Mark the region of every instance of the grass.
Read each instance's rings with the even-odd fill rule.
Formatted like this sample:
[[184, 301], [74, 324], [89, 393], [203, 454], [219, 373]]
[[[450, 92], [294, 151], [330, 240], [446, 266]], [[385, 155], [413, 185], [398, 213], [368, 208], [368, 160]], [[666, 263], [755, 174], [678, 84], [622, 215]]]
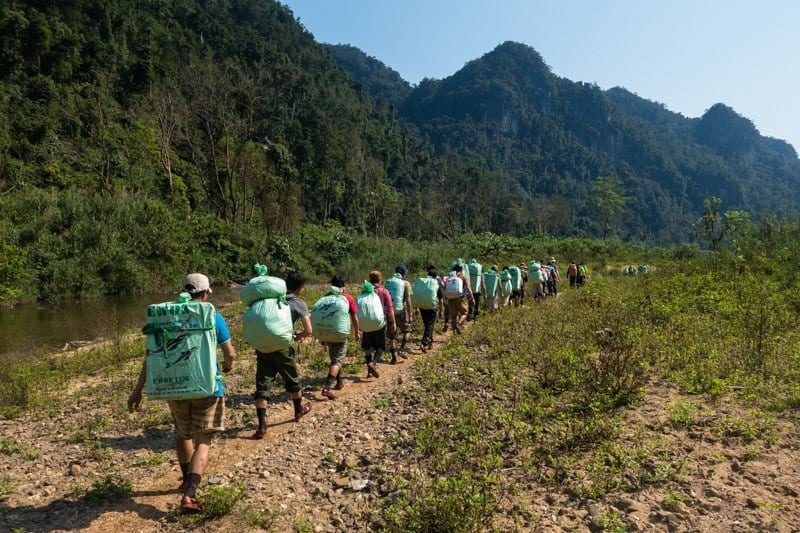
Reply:
[[[756, 458], [762, 449], [757, 443], [772, 444], [777, 440], [776, 417], [798, 397], [794, 349], [800, 344], [796, 330], [784, 326], [785, 317], [798, 315], [771, 298], [770, 307], [756, 306], [775, 326], [758, 330], [768, 348], [755, 355], [754, 331], [741, 321], [742, 310], [753, 303], [754, 293], [742, 295], [738, 283], [710, 282], [706, 274], [681, 272], [664, 266], [659, 277], [643, 276], [621, 280], [597, 277], [582, 291], [568, 291], [557, 300], [485, 316], [462, 336], [452, 338], [439, 353], [415, 364], [421, 384], [425, 415], [412, 435], [401, 443], [426, 475], [403, 480], [398, 500], [381, 515], [389, 530], [400, 531], [407, 524], [437, 523], [453, 530], [496, 528], [485, 510], [495, 504], [493, 495], [509, 494], [532, 477], [541, 484], [580, 498], [602, 498], [611, 494], [635, 492], [650, 486], [669, 488], [683, 483], [687, 475], [687, 462], [679, 441], [626, 426], [626, 412], [644, 399], [649, 381], [670, 379], [682, 386], [682, 394], [667, 407], [667, 425], [679, 431], [702, 426], [727, 442], [748, 446], [744, 456]], [[698, 415], [701, 402], [719, 402], [722, 398], [741, 407], [737, 416]], [[609, 514], [602, 528], [612, 531], [628, 530], [620, 515]]]
[[84, 500], [94, 505], [100, 505], [114, 503], [129, 498], [132, 493], [132, 482], [119, 476], [109, 475], [102, 479], [94, 482], [91, 489], [88, 490], [83, 497]]

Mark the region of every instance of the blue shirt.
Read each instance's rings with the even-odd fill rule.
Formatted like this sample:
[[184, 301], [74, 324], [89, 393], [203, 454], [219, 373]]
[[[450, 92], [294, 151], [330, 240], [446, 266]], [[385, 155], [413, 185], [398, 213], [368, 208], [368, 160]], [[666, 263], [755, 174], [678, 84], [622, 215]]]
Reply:
[[[217, 344], [220, 345], [230, 341], [231, 337], [230, 333], [225, 320], [222, 315], [215, 311], [215, 329], [217, 340]], [[220, 397], [224, 396], [224, 387], [219, 365], [219, 361], [217, 361], [217, 385], [213, 397]]]

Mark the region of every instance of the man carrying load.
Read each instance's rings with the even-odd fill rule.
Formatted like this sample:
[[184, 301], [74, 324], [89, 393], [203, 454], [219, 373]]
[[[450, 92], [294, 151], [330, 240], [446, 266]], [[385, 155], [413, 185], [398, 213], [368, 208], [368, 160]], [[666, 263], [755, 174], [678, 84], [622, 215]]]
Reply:
[[[394, 276], [385, 282], [384, 287], [390, 294], [394, 310], [396, 329], [395, 335], [391, 336], [387, 335], [392, 361], [397, 361], [397, 356], [408, 359], [407, 344], [413, 328], [412, 321], [413, 316], [412, 301], [412, 288], [410, 283], [404, 279], [408, 269], [403, 263], [396, 267]], [[396, 337], [402, 333], [402, 339], [399, 347], [396, 351]]]
[[[296, 423], [311, 410], [311, 402], [302, 403], [302, 386], [292, 344], [296, 337], [293, 327], [294, 321], [305, 313], [304, 329], [298, 334], [302, 337], [310, 334], [311, 328], [306, 305], [293, 294], [302, 290], [304, 278], [296, 272], [291, 272], [287, 278], [288, 284], [278, 278], [267, 276], [266, 266], [256, 265], [256, 270], [259, 276], [251, 280], [242, 290], [242, 300], [249, 305], [243, 321], [243, 333], [246, 340], [256, 349], [256, 389], [254, 395], [258, 426], [253, 438], [264, 439], [267, 427], [266, 414], [269, 396], [276, 376], [280, 374], [283, 380], [285, 389], [291, 396], [294, 408], [294, 416]], [[292, 302], [287, 298], [287, 289], [293, 293]], [[249, 303], [253, 298], [260, 298]], [[271, 296], [274, 302], [269, 302]]]
[[313, 330], [313, 336], [327, 345], [330, 361], [329, 371], [322, 388], [321, 395], [331, 400], [335, 400], [336, 396], [330, 389], [336, 383], [336, 389], [342, 389], [341, 367], [348, 351], [348, 338], [352, 332], [357, 341], [360, 337], [356, 303], [352, 296], [344, 292], [345, 278], [341, 275], [336, 275], [331, 280], [331, 286], [329, 292], [315, 303], [311, 311], [311, 322]]
[[[158, 358], [165, 359], [167, 355], [167, 348], [186, 335], [205, 335], [214, 340], [209, 344], [210, 368], [199, 369], [214, 375], [211, 393], [206, 396], [167, 400], [174, 422], [176, 437], [176, 451], [183, 478], [181, 508], [186, 512], [202, 512], [203, 508], [196, 500], [196, 492], [206, 465], [213, 436], [224, 429], [224, 416], [225, 408], [223, 384], [216, 355], [216, 347], [220, 346], [224, 358], [221, 370], [226, 373], [231, 371], [235, 355], [235, 351], [225, 319], [207, 301], [212, 291], [207, 276], [195, 272], [184, 278], [182, 286], [190, 302], [179, 301], [176, 305], [161, 304], [147, 309], [158, 307], [157, 312], [175, 313], [174, 317], [183, 321], [179, 309], [201, 313], [209, 309], [213, 314], [209, 334], [187, 329], [172, 331], [162, 322], [157, 328], [149, 322], [144, 331], [148, 334], [148, 354], [145, 359], [136, 386], [127, 399], [128, 411], [138, 410], [142, 400], [142, 394], [146, 384], [148, 395], [153, 395], [155, 383], [168, 378], [154, 378], [152, 366], [148, 372], [147, 358], [153, 358], [154, 367]], [[189, 347], [189, 357], [172, 365], [173, 369], [185, 364], [190, 365], [199, 361], [206, 362], [199, 351]], [[158, 337], [165, 341], [164, 351], [151, 350], [151, 344]], [[190, 341], [186, 339], [185, 344], [189, 345]]]

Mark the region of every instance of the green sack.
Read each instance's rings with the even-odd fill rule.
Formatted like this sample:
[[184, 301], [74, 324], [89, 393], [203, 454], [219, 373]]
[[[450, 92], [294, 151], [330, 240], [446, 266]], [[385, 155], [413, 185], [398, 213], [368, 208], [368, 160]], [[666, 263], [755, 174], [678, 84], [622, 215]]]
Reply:
[[510, 275], [511, 280], [512, 290], [520, 290], [522, 286], [522, 276], [519, 267], [514, 265], [510, 266], [508, 270]]
[[178, 400], [213, 396], [217, 386], [217, 372], [218, 366], [216, 352], [217, 343], [215, 327], [215, 311], [213, 305], [207, 302], [193, 302], [187, 293], [181, 293], [177, 301], [149, 305], [146, 312], [147, 324], [141, 331], [146, 334], [146, 374], [145, 393], [151, 399]]
[[544, 274], [539, 263], [535, 261], [531, 261], [528, 266], [528, 277], [530, 282], [535, 285], [544, 282]]
[[509, 295], [512, 291], [512, 287], [511, 276], [507, 269], [500, 272], [500, 280], [502, 284], [503, 290], [505, 295]]
[[469, 279], [470, 287], [473, 293], [480, 293], [482, 289], [481, 290], [482, 266], [473, 258], [468, 265]]
[[244, 313], [243, 320], [243, 336], [246, 342], [261, 353], [269, 353], [285, 349], [292, 345], [294, 334], [290, 307], [287, 302], [272, 298], [264, 298], [253, 302]]
[[373, 291], [364, 291], [356, 300], [357, 314], [359, 321], [359, 329], [366, 333], [377, 331], [385, 326], [385, 319], [383, 306], [380, 297]]
[[438, 305], [438, 299], [437, 295], [439, 287], [439, 283], [435, 278], [429, 277], [417, 278], [413, 284], [411, 298], [412, 304], [417, 308], [429, 310], [437, 309]]
[[339, 288], [331, 287], [329, 293], [315, 302], [310, 313], [312, 326], [313, 336], [320, 341], [324, 342], [341, 343], [346, 341], [350, 333], [350, 327], [349, 304], [347, 299], [339, 293]]
[[402, 311], [404, 310], [405, 283], [402, 277], [399, 273], [395, 273], [394, 276], [386, 281], [385, 287], [389, 292], [391, 296], [393, 305], [395, 312]]
[[492, 269], [483, 274], [485, 286], [486, 286], [486, 297], [490, 298], [492, 297], [496, 297], [499, 292], [498, 290], [500, 281], [499, 277]]
[[240, 299], [245, 305], [249, 306], [254, 302], [258, 300], [268, 298], [285, 300], [287, 291], [285, 281], [280, 278], [264, 275], [251, 279], [242, 289], [240, 293]]

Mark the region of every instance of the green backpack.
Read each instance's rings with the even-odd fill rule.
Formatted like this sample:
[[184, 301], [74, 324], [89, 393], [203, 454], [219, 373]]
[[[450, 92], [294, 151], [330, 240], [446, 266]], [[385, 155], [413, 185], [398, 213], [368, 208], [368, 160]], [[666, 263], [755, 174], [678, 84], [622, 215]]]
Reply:
[[193, 302], [189, 293], [181, 293], [176, 301], [149, 305], [146, 312], [147, 324], [141, 331], [146, 335], [146, 374], [145, 393], [150, 399], [179, 400], [213, 396], [216, 389], [218, 369], [216, 350], [215, 310], [212, 304], [205, 302]]
[[383, 305], [380, 298], [375, 292], [373, 285], [365, 281], [362, 288], [362, 292], [356, 299], [357, 312], [360, 330], [367, 333], [377, 331], [385, 326], [385, 319]]

